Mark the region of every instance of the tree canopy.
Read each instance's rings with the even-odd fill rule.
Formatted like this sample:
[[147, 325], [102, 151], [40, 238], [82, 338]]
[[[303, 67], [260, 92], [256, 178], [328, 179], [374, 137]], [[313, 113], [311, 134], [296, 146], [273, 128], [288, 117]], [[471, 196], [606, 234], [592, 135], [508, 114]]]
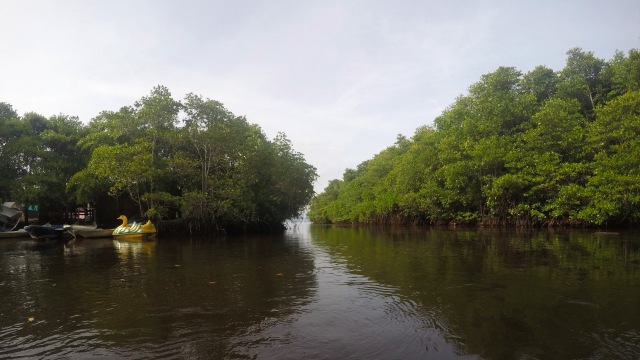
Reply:
[[343, 178], [330, 181], [324, 192], [313, 197], [308, 217], [314, 222], [386, 224], [475, 224], [490, 226], [503, 224], [530, 225], [592, 225], [637, 223], [640, 218], [640, 51], [618, 52], [608, 61], [596, 58], [592, 53], [576, 48], [568, 51], [566, 65], [558, 72], [541, 65], [525, 74], [512, 67], [501, 67], [483, 76], [428, 126], [419, 127], [411, 139], [402, 139], [353, 169], [345, 170]]
[[280, 228], [285, 220], [299, 215], [313, 196], [313, 184], [317, 177], [316, 171], [293, 146], [284, 133], [280, 133], [273, 139], [268, 139], [259, 126], [249, 123], [244, 117], [234, 115], [219, 102], [189, 93], [183, 101], [175, 100], [167, 87], [159, 86], [133, 104], [102, 112], [85, 125], [76, 118], [60, 115], [48, 118], [31, 112], [21, 116], [8, 104], [0, 102], [0, 198], [27, 203], [34, 203], [51, 210], [61, 210], [78, 204], [93, 203], [108, 197], [118, 209], [127, 203], [134, 204], [135, 213], [126, 215], [147, 217], [156, 220], [175, 220], [193, 232], [223, 231], [258, 228]]

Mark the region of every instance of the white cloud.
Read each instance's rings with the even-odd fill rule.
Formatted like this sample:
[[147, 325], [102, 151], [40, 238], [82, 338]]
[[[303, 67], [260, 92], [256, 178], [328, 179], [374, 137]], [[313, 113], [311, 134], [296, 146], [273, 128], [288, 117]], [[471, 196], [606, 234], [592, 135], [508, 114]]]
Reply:
[[566, 50], [578, 46], [608, 60], [617, 48], [624, 51], [640, 47], [640, 31], [636, 25], [640, 15], [640, 3], [633, 0], [596, 1], [583, 0], [523, 2], [503, 1], [402, 1], [398, 2], [342, 1], [305, 2], [295, 1], [264, 2], [206, 1], [129, 1], [87, 2], [81, 1], [11, 0], [0, 2], [0, 12], [5, 15], [0, 26], [0, 41], [3, 45], [0, 60], [0, 101], [11, 103], [19, 112], [35, 111], [47, 116], [60, 113], [78, 116], [86, 122], [103, 110], [117, 110], [148, 94], [155, 85], [166, 85], [179, 100], [189, 91], [223, 102], [232, 112], [260, 125], [270, 137], [283, 130], [309, 162], [317, 167], [321, 177], [316, 188], [321, 191], [327, 182], [393, 144], [398, 133], [410, 136], [418, 126], [428, 124], [472, 84], [499, 66], [514, 66], [525, 72], [540, 64], [559, 70], [564, 64]]

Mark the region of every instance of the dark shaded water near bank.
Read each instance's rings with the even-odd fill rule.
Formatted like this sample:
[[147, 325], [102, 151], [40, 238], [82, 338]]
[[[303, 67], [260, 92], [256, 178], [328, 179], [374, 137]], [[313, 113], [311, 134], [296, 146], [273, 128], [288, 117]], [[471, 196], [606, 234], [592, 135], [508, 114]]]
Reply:
[[109, 240], [85, 240], [39, 247], [27, 240], [0, 240], [0, 359], [178, 358], [183, 359], [640, 359], [640, 238], [637, 233], [609, 236], [587, 232], [514, 232], [479, 230], [372, 229], [302, 225], [282, 235], [211, 239], [160, 239], [155, 243], [131, 243]]

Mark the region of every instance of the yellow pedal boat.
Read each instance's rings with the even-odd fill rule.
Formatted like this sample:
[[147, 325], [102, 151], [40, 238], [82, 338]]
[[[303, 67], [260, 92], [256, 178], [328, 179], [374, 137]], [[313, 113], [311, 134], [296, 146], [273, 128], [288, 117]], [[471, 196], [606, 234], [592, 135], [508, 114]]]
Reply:
[[155, 240], [157, 231], [153, 223], [149, 220], [144, 224], [134, 222], [130, 225], [126, 216], [122, 215], [118, 219], [122, 221], [122, 224], [113, 230], [112, 235], [115, 239], [120, 240], [134, 241]]

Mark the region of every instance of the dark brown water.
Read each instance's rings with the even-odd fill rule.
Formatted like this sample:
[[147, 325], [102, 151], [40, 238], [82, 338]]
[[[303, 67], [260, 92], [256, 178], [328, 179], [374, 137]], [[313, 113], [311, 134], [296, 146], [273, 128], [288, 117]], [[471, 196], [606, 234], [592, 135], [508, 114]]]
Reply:
[[531, 233], [405, 229], [377, 230], [303, 225], [281, 236], [214, 239], [159, 239], [157, 243], [130, 243], [107, 240], [87, 240], [37, 247], [28, 240], [0, 240], [0, 359], [163, 359], [599, 359], [640, 359], [640, 242], [635, 233], [607, 236], [585, 232]]

